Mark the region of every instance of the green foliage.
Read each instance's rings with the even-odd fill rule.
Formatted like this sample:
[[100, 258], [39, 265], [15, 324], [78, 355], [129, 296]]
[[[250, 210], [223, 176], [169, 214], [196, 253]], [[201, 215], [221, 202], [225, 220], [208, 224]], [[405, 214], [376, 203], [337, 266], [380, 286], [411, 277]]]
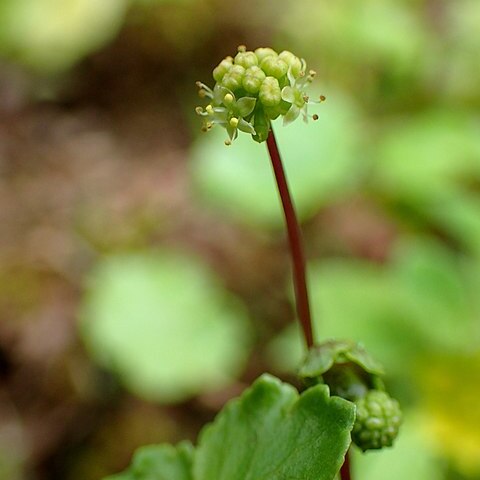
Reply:
[[440, 353], [435, 357], [426, 358], [423, 362], [419, 363], [413, 377], [416, 384], [421, 393], [419, 404], [419, 413], [423, 430], [428, 433], [435, 451], [443, 457], [449, 459], [456, 469], [468, 478], [477, 478], [480, 470], [480, 458], [478, 454], [480, 450], [480, 409], [477, 404], [480, 392], [480, 354], [478, 349], [472, 353], [461, 352], [446, 355]]
[[[376, 358], [380, 358], [390, 374], [408, 375], [416, 359], [430, 351], [461, 351], [466, 348], [474, 348], [478, 341], [477, 321], [475, 317], [476, 299], [466, 287], [468, 277], [477, 270], [474, 264], [466, 266], [456, 261], [444, 246], [427, 239], [410, 238], [398, 244], [389, 262], [384, 265], [376, 265], [366, 261], [347, 259], [331, 259], [312, 264], [310, 271], [310, 282], [314, 317], [323, 338], [349, 338], [363, 344]], [[298, 339], [291, 328], [278, 341], [287, 352], [291, 352], [290, 368], [294, 368], [300, 360], [297, 347]], [[284, 369], [287, 365], [285, 354], [282, 360]]]
[[445, 478], [442, 473], [441, 465], [434, 453], [429, 447], [425, 434], [417, 429], [422, 420], [417, 415], [407, 414], [402, 425], [402, 431], [395, 444], [394, 448], [381, 450], [383, 452], [362, 452], [358, 449], [352, 449], [351, 452], [353, 457], [352, 462], [353, 469], [352, 478], [375, 480], [404, 480], [410, 478], [426, 480], [440, 480]]
[[376, 375], [380, 375], [384, 374], [383, 368], [361, 345], [349, 340], [337, 340], [333, 341], [328, 341], [316, 346], [312, 347], [307, 354], [306, 358], [299, 371], [300, 378], [312, 378], [320, 376], [325, 373], [336, 364], [351, 363], [361, 367], [365, 372]]
[[132, 468], [110, 480], [148, 480], [152, 479], [187, 480], [233, 480], [258, 479], [281, 480], [295, 478], [323, 480], [333, 480], [341, 465], [350, 442], [350, 433], [354, 419], [354, 408], [351, 403], [339, 398], [330, 398], [326, 386], [320, 385], [307, 390], [299, 396], [294, 388], [269, 375], [263, 375], [237, 399], [228, 403], [211, 424], [205, 427], [200, 436], [198, 446], [194, 455], [190, 475], [187, 471], [190, 455], [186, 455], [186, 446], [177, 451], [168, 446], [152, 447], [142, 450], [134, 457]]
[[192, 480], [191, 472], [193, 457], [193, 448], [189, 442], [183, 442], [175, 447], [167, 444], [150, 446], [140, 448], [134, 455], [131, 466], [126, 471], [109, 477], [105, 480]]
[[193, 257], [165, 252], [111, 256], [101, 262], [91, 276], [81, 315], [83, 336], [94, 357], [104, 366], [116, 372], [127, 387], [140, 395], [153, 400], [168, 402], [181, 400], [201, 391], [217, 388], [229, 382], [241, 370], [247, 351], [249, 328], [244, 309], [226, 293], [206, 267]]
[[[307, 125], [297, 122], [285, 128], [276, 128], [276, 135], [298, 213], [303, 220], [315, 213], [320, 206], [344, 196], [353, 189], [356, 179], [363, 170], [361, 159], [361, 141], [362, 131], [355, 106], [350, 99], [333, 92], [322, 106], [318, 121]], [[219, 139], [221, 135], [214, 130], [207, 135], [198, 138], [191, 153], [193, 180], [203, 198], [217, 209], [241, 221], [270, 228], [283, 227], [283, 220], [266, 149], [245, 136], [239, 136], [232, 148], [225, 148]]]
[[310, 348], [304, 361], [299, 370], [298, 375], [306, 385], [327, 384], [333, 394], [353, 402], [357, 405], [355, 423], [352, 433], [352, 441], [364, 451], [392, 446], [394, 441], [398, 434], [402, 418], [402, 414], [398, 402], [387, 394], [380, 376], [384, 374], [383, 368], [378, 364], [362, 346], [352, 341], [336, 340], [330, 340]]
[[401, 206], [407, 207], [416, 212], [417, 221], [429, 222], [455, 239], [460, 245], [480, 256], [480, 218], [477, 213], [480, 206], [480, 197], [474, 186], [480, 181], [480, 128], [476, 119], [466, 112], [448, 110], [439, 110], [425, 113], [412, 118], [404, 125], [396, 124], [387, 129], [377, 148], [375, 169], [372, 181], [375, 190]]
[[103, 0], [99, 2], [92, 0], [19, 0], [2, 0], [0, 7], [0, 55], [4, 55], [41, 71], [54, 71], [63, 70], [70, 67], [81, 58], [98, 48], [114, 37], [122, 23], [128, 4], [128, 0]]

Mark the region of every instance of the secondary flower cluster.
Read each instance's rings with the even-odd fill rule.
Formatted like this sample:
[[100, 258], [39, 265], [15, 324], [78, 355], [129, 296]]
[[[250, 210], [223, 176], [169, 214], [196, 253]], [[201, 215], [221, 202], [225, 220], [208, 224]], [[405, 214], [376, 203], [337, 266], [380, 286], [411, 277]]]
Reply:
[[327, 384], [332, 395], [336, 395], [346, 399], [356, 404], [356, 418], [352, 434], [352, 441], [364, 451], [391, 446], [398, 434], [402, 419], [401, 409], [397, 401], [389, 396], [382, 381], [383, 369], [368, 353], [362, 346], [352, 341], [330, 340], [310, 349], [304, 362], [299, 371], [299, 375], [307, 387], [322, 383]]
[[[252, 135], [253, 139], [259, 142], [266, 141], [271, 126], [270, 121], [282, 116], [284, 125], [289, 124], [302, 114], [305, 121], [309, 118], [306, 106], [311, 102], [305, 92], [307, 85], [311, 83], [315, 75], [313, 69], [306, 73], [306, 62], [288, 51], [283, 51], [279, 54], [271, 48], [258, 48], [254, 51], [247, 51], [246, 47], [240, 46], [235, 57], [225, 57], [213, 71], [213, 78], [216, 83], [213, 89], [198, 81], [199, 95], [203, 98], [208, 98], [211, 102], [205, 107], [196, 107], [196, 113], [204, 118], [202, 131], [207, 131], [217, 124], [225, 128], [229, 138], [224, 142], [228, 146], [237, 137], [239, 130]], [[310, 117], [317, 120], [317, 114]], [[325, 99], [322, 95], [318, 101]]]

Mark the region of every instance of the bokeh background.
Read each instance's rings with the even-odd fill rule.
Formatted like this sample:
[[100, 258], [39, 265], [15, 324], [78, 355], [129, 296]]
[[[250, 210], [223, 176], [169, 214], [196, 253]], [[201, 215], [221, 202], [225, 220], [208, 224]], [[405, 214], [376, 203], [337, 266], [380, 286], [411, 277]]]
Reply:
[[95, 480], [124, 468], [138, 445], [195, 438], [200, 428], [233, 396], [264, 371], [291, 379], [302, 353], [302, 337], [295, 326], [289, 259], [277, 197], [264, 145], [256, 145], [245, 135], [226, 149], [223, 132], [202, 133], [193, 108], [199, 103], [194, 82], [200, 79], [210, 83], [211, 68], [240, 44], [293, 50], [319, 73], [312, 91], [326, 95], [327, 101], [318, 107], [319, 122], [275, 127], [304, 230], [317, 338], [352, 338], [362, 341], [388, 370], [387, 383], [405, 407], [405, 425], [396, 447], [386, 452], [353, 455], [354, 479], [480, 480], [480, 6], [479, 0], [281, 0], [274, 2], [215, 0], [1, 0], [0, 5], [0, 480]]

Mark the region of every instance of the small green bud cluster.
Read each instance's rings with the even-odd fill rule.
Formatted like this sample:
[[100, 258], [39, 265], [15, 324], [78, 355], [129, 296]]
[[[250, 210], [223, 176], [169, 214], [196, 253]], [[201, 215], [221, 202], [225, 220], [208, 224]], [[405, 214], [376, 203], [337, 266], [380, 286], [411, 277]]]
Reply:
[[383, 369], [369, 354], [361, 345], [351, 341], [331, 340], [310, 348], [306, 358], [299, 371], [299, 376], [307, 387], [322, 383], [329, 385], [331, 394], [339, 396], [356, 404], [357, 408], [356, 418], [352, 434], [352, 441], [363, 450], [376, 449], [391, 446], [398, 433], [402, 419], [402, 415], [398, 402], [387, 394], [381, 377], [384, 373]]
[[[216, 83], [213, 89], [197, 81], [201, 98], [209, 97], [210, 101], [206, 108], [196, 107], [196, 113], [204, 117], [203, 130], [208, 132], [216, 123], [226, 128], [229, 137], [225, 142], [228, 146], [237, 136], [239, 130], [250, 134], [258, 142], [266, 141], [271, 125], [271, 121], [281, 116], [285, 125], [291, 123], [302, 113], [305, 121], [309, 118], [307, 111], [307, 104], [321, 102], [326, 98], [321, 96], [318, 102], [311, 102], [305, 92], [305, 87], [313, 81], [316, 72], [310, 70], [307, 74], [305, 61], [288, 51], [283, 51], [279, 54], [271, 48], [258, 48], [254, 51], [247, 51], [246, 47], [240, 46], [235, 58], [229, 56], [222, 60], [213, 70], [213, 78]], [[317, 120], [317, 114], [310, 117]]]
[[402, 414], [398, 402], [389, 396], [386, 392], [378, 390], [370, 390], [366, 395], [357, 401], [356, 419], [352, 433], [352, 441], [364, 451], [371, 449], [380, 449], [384, 447], [392, 446], [394, 440], [397, 436], [402, 420]]

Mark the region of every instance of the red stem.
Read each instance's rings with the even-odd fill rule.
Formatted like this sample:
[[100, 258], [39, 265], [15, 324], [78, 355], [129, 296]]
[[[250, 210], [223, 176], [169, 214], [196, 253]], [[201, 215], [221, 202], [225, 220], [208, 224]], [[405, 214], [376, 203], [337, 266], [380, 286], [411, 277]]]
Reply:
[[343, 480], [351, 480], [350, 456], [349, 452], [348, 451], [345, 456], [345, 459], [343, 464], [340, 470], [340, 479]]
[[293, 275], [295, 291], [297, 314], [302, 327], [307, 347], [313, 346], [313, 334], [306, 278], [305, 258], [302, 245], [301, 232], [289, 190], [283, 166], [273, 130], [270, 130], [267, 140], [267, 145], [284, 212], [293, 266]]

